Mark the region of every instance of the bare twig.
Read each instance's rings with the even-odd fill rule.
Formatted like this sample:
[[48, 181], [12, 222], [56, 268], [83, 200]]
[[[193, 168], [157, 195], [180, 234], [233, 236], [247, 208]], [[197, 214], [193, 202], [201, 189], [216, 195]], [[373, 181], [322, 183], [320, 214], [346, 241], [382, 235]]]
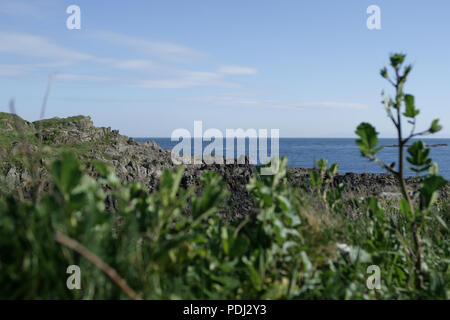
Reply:
[[391, 120], [397, 129], [398, 126], [398, 123], [397, 123], [391, 110], [389, 108], [388, 113], [388, 115]]
[[404, 142], [406, 145], [406, 143], [410, 138], [414, 136], [416, 127], [416, 118], [414, 117], [412, 122], [412, 126], [410, 134], [408, 138], [407, 139], [406, 138]]
[[23, 127], [22, 128], [22, 124], [18, 119], [15, 107], [15, 103], [14, 99], [11, 99], [9, 103], [9, 105], [10, 113], [16, 115], [12, 118], [14, 118], [14, 122], [16, 130], [19, 134], [24, 143], [26, 142], [26, 139]]
[[42, 120], [43, 119], [45, 115], [46, 107], [48, 99], [50, 92], [51, 87], [53, 78], [53, 74], [50, 74], [48, 78], [47, 87], [44, 96], [42, 104], [40, 116], [40, 120]]
[[57, 232], [55, 236], [55, 240], [59, 243], [75, 251], [84, 257], [100, 269], [110, 277], [130, 298], [136, 300], [141, 300], [141, 298], [128, 286], [126, 282], [123, 278], [119, 276], [115, 269], [114, 269], [107, 264], [100, 258], [96, 255], [90, 251], [77, 241], [58, 232]]
[[405, 145], [410, 139], [411, 139], [418, 136], [421, 136], [430, 134], [430, 133], [429, 129], [418, 133], [411, 134], [409, 137], [404, 140]]
[[396, 85], [391, 79], [387, 79], [391, 84], [392, 86], [396, 87]]
[[[40, 120], [44, 120], [43, 119], [45, 115], [47, 103], [50, 92], [53, 79], [53, 75], [51, 73], [48, 78], [47, 86], [42, 103], [40, 116]], [[41, 143], [42, 145], [42, 121], [40, 121], [39, 124], [39, 140]]]
[[399, 174], [393, 167], [389, 166], [382, 161], [377, 157], [373, 155], [367, 154], [366, 157], [372, 161], [374, 161], [384, 168], [384, 169], [388, 171], [396, 176]]

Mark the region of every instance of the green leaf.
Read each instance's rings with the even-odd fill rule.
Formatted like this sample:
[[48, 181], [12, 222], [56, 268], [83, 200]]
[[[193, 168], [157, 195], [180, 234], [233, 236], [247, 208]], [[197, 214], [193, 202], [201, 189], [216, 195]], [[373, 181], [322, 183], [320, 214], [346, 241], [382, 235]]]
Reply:
[[426, 178], [423, 184], [423, 186], [420, 193], [421, 199], [422, 207], [429, 209], [433, 203], [437, 198], [437, 191], [446, 185], [447, 185], [448, 181], [444, 178], [442, 176], [434, 175], [430, 175], [430, 176]]
[[310, 179], [311, 187], [314, 188], [318, 188], [322, 183], [320, 174], [316, 171], [318, 170], [312, 170], [310, 173]]
[[369, 210], [370, 216], [376, 218], [376, 220], [381, 221], [379, 222], [384, 221], [384, 220], [386, 216], [384, 211], [380, 207], [378, 199], [374, 197], [370, 197], [367, 201], [367, 205]]
[[437, 175], [439, 171], [439, 167], [437, 162], [433, 162], [433, 163], [429, 169], [429, 174], [432, 175]]
[[406, 56], [405, 54], [395, 53], [396, 54], [391, 54], [390, 58], [391, 66], [395, 68], [396, 69], [398, 69], [401, 64], [403, 64], [404, 60], [405, 60]]
[[71, 153], [64, 153], [61, 155], [61, 159], [56, 160], [51, 166], [50, 171], [56, 186], [63, 195], [68, 196], [73, 189], [79, 184], [83, 175], [80, 165], [76, 157]]
[[389, 77], [388, 72], [386, 67], [384, 67], [384, 68], [380, 70], [380, 74], [383, 78], [388, 79], [389, 79]]
[[378, 133], [372, 125], [368, 123], [362, 123], [357, 127], [356, 134], [361, 138], [355, 141], [358, 145], [363, 156], [371, 155], [375, 154], [383, 148], [378, 146]]
[[319, 159], [317, 162], [317, 166], [321, 172], [325, 172], [327, 168], [328, 162], [326, 159]]
[[217, 210], [221, 203], [228, 196], [228, 192], [224, 183], [222, 179], [219, 175], [211, 171], [207, 171], [201, 175], [200, 181], [203, 186], [201, 196], [196, 196], [191, 200], [192, 204], [192, 215], [195, 219], [211, 212], [217, 211]]
[[338, 172], [338, 165], [337, 163], [333, 163], [330, 167], [329, 171], [332, 176], [335, 176]]
[[382, 96], [382, 100], [383, 98], [382, 102], [385, 108], [386, 112], [388, 112], [388, 116], [391, 110], [391, 101], [389, 100], [388, 99], [384, 91], [383, 90], [381, 94]]
[[240, 257], [245, 254], [246, 251], [248, 250], [250, 243], [249, 239], [245, 236], [243, 235], [239, 235], [233, 244], [233, 248], [231, 254], [232, 257]]
[[413, 95], [406, 94], [404, 98], [406, 109], [406, 111], [402, 114], [406, 117], [411, 118], [415, 118], [420, 112], [420, 110], [416, 109], [415, 106], [415, 100]]
[[422, 172], [426, 171], [431, 167], [433, 159], [429, 158], [430, 148], [427, 148], [425, 143], [421, 141], [416, 141], [412, 146], [408, 148], [409, 157], [407, 157], [407, 161], [416, 167], [410, 167], [410, 169], [416, 172]]
[[448, 230], [448, 227], [445, 221], [437, 214], [435, 214], [435, 217], [437, 220], [442, 226], [445, 230]]
[[409, 216], [411, 212], [411, 208], [409, 203], [405, 199], [401, 199], [400, 202], [400, 212], [401, 212], [403, 216], [407, 217]]
[[95, 168], [98, 173], [98, 181], [101, 183], [112, 186], [116, 186], [116, 187], [120, 185], [120, 180], [115, 174], [114, 169], [109, 166], [105, 163], [101, 161], [97, 160], [96, 159], [93, 163], [93, 164]]
[[444, 128], [440, 125], [439, 124], [439, 119], [436, 119], [432, 121], [431, 128], [430, 126], [429, 132], [433, 134], [438, 132]]
[[410, 73], [412, 69], [412, 65], [409, 65], [404, 68], [404, 72], [403, 77], [407, 77], [409, 73]]
[[221, 230], [221, 238], [222, 242], [223, 250], [226, 256], [227, 255], [229, 254], [230, 246], [230, 242], [232, 241], [228, 241], [231, 239], [228, 236], [228, 231], [226, 227], [222, 227]]

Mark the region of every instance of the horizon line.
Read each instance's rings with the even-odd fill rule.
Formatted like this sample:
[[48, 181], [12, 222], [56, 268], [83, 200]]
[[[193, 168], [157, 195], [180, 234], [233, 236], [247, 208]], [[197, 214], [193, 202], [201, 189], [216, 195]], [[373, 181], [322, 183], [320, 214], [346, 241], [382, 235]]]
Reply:
[[[279, 139], [357, 139], [358, 137], [356, 136], [354, 137], [279, 137]], [[130, 136], [131, 138], [136, 139], [171, 139], [171, 137], [169, 136], [150, 136], [146, 137], [142, 136]], [[419, 139], [414, 139], [414, 138], [411, 140], [435, 139], [450, 139], [450, 137], [423, 137]], [[379, 139], [398, 139], [398, 137], [379, 137]], [[202, 138], [200, 137], [191, 137], [191, 139], [194, 138]], [[226, 139], [226, 136], [222, 138]], [[266, 138], [270, 139], [270, 136]], [[245, 137], [246, 139], [250, 137]], [[235, 138], [239, 138], [237, 137], [232, 137]]]

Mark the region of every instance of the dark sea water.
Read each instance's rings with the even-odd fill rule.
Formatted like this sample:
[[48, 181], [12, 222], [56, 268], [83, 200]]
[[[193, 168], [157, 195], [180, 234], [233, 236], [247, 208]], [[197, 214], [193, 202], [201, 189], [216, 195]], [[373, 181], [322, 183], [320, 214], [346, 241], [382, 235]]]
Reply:
[[[369, 173], [384, 173], [385, 171], [379, 165], [361, 157], [358, 146], [355, 143], [355, 139], [347, 138], [280, 138], [279, 143], [279, 155], [288, 157], [288, 167], [310, 168], [314, 166], [314, 161], [324, 157], [331, 163], [338, 163], [340, 172]], [[442, 144], [447, 146], [431, 147], [431, 157], [439, 164], [439, 171], [446, 179], [450, 180], [450, 139], [423, 139], [429, 146], [433, 145]], [[385, 163], [390, 164], [395, 161], [397, 162], [397, 148], [385, 147], [378, 155]], [[173, 148], [179, 141], [173, 141], [169, 138], [134, 138], [138, 141], [149, 141], [153, 140], [164, 149], [169, 150]], [[380, 145], [385, 146], [391, 146], [396, 144], [396, 139], [380, 139]], [[226, 144], [224, 139], [224, 154], [228, 157], [232, 157], [226, 151]], [[405, 173], [410, 177], [416, 174], [409, 170]], [[203, 142], [203, 147], [207, 146], [211, 142]], [[269, 154], [270, 157], [270, 142], [267, 142]], [[239, 156], [236, 151], [236, 140], [235, 143], [235, 157]], [[248, 141], [247, 139], [246, 154], [248, 154]], [[194, 143], [191, 143], [192, 149], [191, 154], [194, 153], [193, 147]]]

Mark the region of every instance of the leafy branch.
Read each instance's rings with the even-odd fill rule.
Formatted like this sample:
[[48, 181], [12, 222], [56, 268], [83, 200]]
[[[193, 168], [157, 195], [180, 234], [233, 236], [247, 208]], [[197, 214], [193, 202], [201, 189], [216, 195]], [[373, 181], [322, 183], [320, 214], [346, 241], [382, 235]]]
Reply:
[[[410, 140], [417, 137], [437, 133], [442, 129], [438, 119], [433, 120], [429, 128], [422, 131], [416, 131], [417, 117], [421, 111], [416, 107], [415, 96], [404, 93], [404, 87], [413, 65], [402, 66], [407, 55], [399, 53], [390, 55], [390, 65], [393, 70], [394, 76], [389, 75], [387, 67], [381, 68], [380, 75], [388, 81], [395, 89], [395, 96], [391, 97], [382, 92], [382, 102], [389, 118], [396, 128], [398, 144], [398, 168], [395, 168], [395, 162], [388, 165], [378, 158], [376, 154], [383, 148], [378, 145], [378, 132], [370, 123], [362, 123], [357, 127], [356, 134], [360, 137], [356, 142], [363, 156], [378, 164], [397, 178], [404, 199], [401, 205], [402, 211], [411, 221], [410, 228], [414, 244], [414, 250], [409, 250], [415, 263], [416, 285], [423, 288], [423, 276], [422, 265], [423, 259], [419, 226], [419, 220], [414, 201], [409, 194], [404, 175], [405, 166], [404, 161], [405, 148]], [[418, 174], [430, 170], [429, 176], [424, 181], [420, 196], [420, 209], [425, 211], [429, 209], [437, 197], [437, 191], [447, 183], [445, 179], [437, 175], [437, 165], [432, 165], [432, 160], [429, 156], [430, 150], [423, 141], [417, 141], [407, 149], [408, 154], [407, 161], [411, 164], [408, 168]], [[404, 137], [403, 130], [403, 121], [407, 121], [411, 126], [410, 133]]]

